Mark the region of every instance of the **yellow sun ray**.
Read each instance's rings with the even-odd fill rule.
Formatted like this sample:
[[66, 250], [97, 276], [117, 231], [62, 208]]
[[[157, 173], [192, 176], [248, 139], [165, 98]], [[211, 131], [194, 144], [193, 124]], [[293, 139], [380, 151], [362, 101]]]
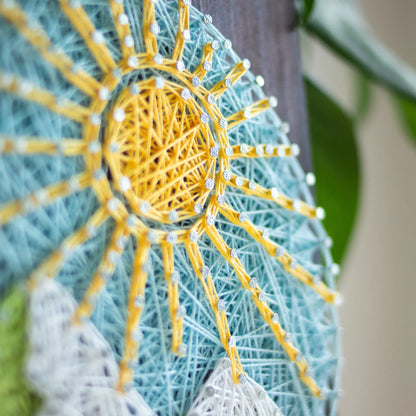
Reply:
[[12, 201], [5, 204], [0, 207], [0, 226], [6, 224], [14, 218], [15, 216], [29, 213], [39, 208], [50, 204], [57, 200], [67, 196], [74, 192], [78, 192], [91, 185], [92, 182], [90, 173], [84, 172], [67, 180], [44, 187], [37, 191], [21, 199]]
[[124, 204], [117, 198], [113, 194], [110, 186], [106, 178], [105, 172], [99, 168], [98, 170], [94, 172], [94, 179], [92, 183], [95, 193], [97, 197], [101, 204], [111, 216], [117, 222], [125, 221], [128, 216], [128, 211]]
[[298, 156], [298, 145], [281, 145], [263, 144], [259, 144], [255, 146], [251, 146], [244, 143], [239, 145], [231, 146], [232, 150], [232, 154], [228, 159], [247, 158], [264, 158], [279, 157], [283, 157]]
[[58, 69], [68, 81], [89, 96], [95, 96], [101, 87], [100, 82], [81, 69], [76, 69], [73, 62], [70, 57], [65, 54], [62, 50], [54, 50], [48, 37], [38, 21], [28, 17], [22, 9], [16, 3], [12, 3], [12, 7], [6, 7], [0, 1], [0, 15], [13, 24], [25, 39], [42, 55], [44, 59]]
[[304, 382], [315, 396], [320, 396], [320, 390], [315, 381], [308, 374], [308, 365], [302, 354], [294, 347], [286, 333], [280, 325], [277, 314], [274, 313], [266, 303], [266, 297], [258, 285], [257, 279], [254, 279], [249, 276], [238, 258], [236, 252], [228, 246], [214, 225], [206, 225], [206, 233], [212, 242], [224, 258], [233, 268], [243, 287], [251, 293], [253, 301], [266, 323], [268, 324], [280, 345], [282, 346], [291, 361], [295, 362], [298, 368], [301, 380]]
[[246, 231], [247, 231], [249, 235], [263, 246], [270, 256], [275, 257], [283, 266], [286, 271], [297, 278], [303, 283], [311, 287], [328, 303], [334, 303], [338, 294], [332, 291], [321, 281], [316, 282], [315, 277], [297, 263], [295, 259], [288, 253], [284, 251], [282, 247], [264, 237], [262, 231], [247, 219], [241, 221], [239, 217], [240, 213], [234, 210], [227, 204], [220, 205], [219, 211], [233, 224], [237, 224]]
[[124, 9], [123, 2], [115, 0], [109, 0], [110, 5], [114, 23], [119, 39], [122, 53], [122, 57], [126, 59], [130, 56], [134, 54], [134, 43], [130, 41], [133, 39], [131, 33], [130, 23], [127, 15], [125, 14]]
[[[237, 348], [230, 333], [228, 322], [225, 309], [225, 303], [219, 298], [208, 267], [204, 265], [202, 257], [197, 243], [190, 239], [184, 243], [194, 270], [201, 283], [210, 304], [211, 308], [214, 313], [221, 342], [231, 361], [232, 375], [234, 382], [238, 383], [240, 375], [244, 373], [243, 372]], [[195, 229], [193, 233], [197, 233]]]
[[80, 246], [90, 239], [94, 237], [97, 231], [104, 222], [110, 217], [104, 208], [100, 207], [88, 220], [86, 224], [64, 239], [60, 246], [43, 262], [32, 272], [29, 278], [29, 283], [30, 287], [36, 286], [38, 280], [45, 277], [50, 278], [54, 278], [58, 275], [60, 270], [68, 257]]
[[160, 30], [155, 18], [155, 13], [154, 2], [151, 0], [143, 0], [143, 37], [145, 45], [146, 51], [149, 54], [154, 55], [158, 53], [158, 49], [156, 37]]
[[164, 268], [164, 274], [167, 282], [169, 306], [172, 328], [172, 351], [176, 354], [183, 356], [186, 354], [186, 346], [182, 344], [183, 328], [183, 318], [187, 312], [179, 302], [179, 296], [178, 281], [179, 277], [178, 273], [174, 268], [174, 254], [172, 245], [167, 242], [161, 243], [161, 245]]
[[206, 44], [205, 45], [202, 53], [201, 62], [194, 72], [194, 76], [198, 77], [202, 81], [206, 75], [208, 71], [212, 68], [212, 60], [213, 54], [219, 47], [219, 43], [216, 39], [211, 42]]
[[257, 116], [258, 115], [272, 107], [271, 100], [267, 98], [256, 102], [234, 114], [233, 114], [226, 118], [228, 126], [227, 125], [227, 130], [230, 130], [242, 123]]
[[[145, 154], [151, 154], [151, 148], [153, 132], [156, 133], [153, 128], [148, 128], [147, 131], [146, 137], [147, 149], [146, 148], [147, 153]], [[149, 114], [149, 126], [153, 126], [156, 121], [154, 111], [150, 111]], [[149, 97], [150, 103], [150, 107], [149, 105], [150, 110], [153, 110], [155, 103], [154, 105], [155, 97], [153, 90]], [[144, 174], [146, 178], [149, 173], [149, 165], [147, 165]], [[158, 136], [161, 143], [163, 143], [163, 142], [162, 138]]]
[[77, 31], [84, 40], [88, 48], [98, 64], [105, 74], [118, 67], [112, 56], [105, 42], [103, 34], [98, 30], [97, 30], [82, 6], [80, 2], [74, 2], [70, 0], [59, 0], [62, 10]]
[[189, 0], [179, 0], [178, 5], [179, 17], [178, 30], [175, 43], [172, 59], [176, 61], [180, 61], [181, 60], [186, 40], [190, 40], [189, 21]]
[[147, 272], [144, 266], [148, 259], [150, 244], [148, 238], [138, 238], [130, 286], [127, 310], [127, 318], [125, 334], [125, 341], [123, 355], [120, 364], [120, 369], [118, 387], [118, 391], [125, 391], [125, 386], [129, 384], [133, 378], [133, 372], [132, 363], [137, 364], [140, 337], [141, 335], [139, 328], [140, 317], [145, 305], [145, 289], [147, 277]]
[[317, 218], [322, 219], [324, 213], [322, 208], [312, 206], [300, 200], [292, 199], [281, 193], [275, 188], [268, 189], [249, 179], [238, 176], [232, 173], [229, 180], [225, 180], [226, 184], [242, 190], [246, 195], [253, 196], [272, 201], [285, 208], [291, 211], [295, 211], [300, 214], [309, 218]]
[[74, 313], [74, 323], [79, 323], [90, 318], [94, 310], [97, 297], [106, 284], [109, 279], [111, 279], [114, 273], [119, 259], [125, 247], [128, 234], [127, 228], [125, 222], [116, 223], [116, 224], [112, 234], [111, 240], [105, 251], [100, 263], [84, 295], [82, 300], [77, 307]]
[[87, 147], [86, 143], [83, 140], [70, 138], [64, 138], [58, 142], [49, 141], [39, 137], [29, 136], [19, 138], [15, 138], [5, 135], [0, 135], [0, 154], [12, 154], [27, 155], [38, 154], [53, 155], [76, 156], [83, 155]]
[[26, 80], [17, 78], [15, 76], [0, 72], [0, 90], [13, 94], [23, 99], [39, 104], [56, 113], [62, 115], [80, 123], [83, 123], [90, 115], [90, 110], [69, 100], [61, 100], [50, 92], [40, 88], [35, 87], [32, 83]]
[[245, 59], [240, 62], [232, 69], [227, 73], [223, 80], [219, 81], [216, 85], [211, 88], [210, 93], [217, 99], [229, 88], [239, 79], [241, 78], [250, 67], [250, 60]]

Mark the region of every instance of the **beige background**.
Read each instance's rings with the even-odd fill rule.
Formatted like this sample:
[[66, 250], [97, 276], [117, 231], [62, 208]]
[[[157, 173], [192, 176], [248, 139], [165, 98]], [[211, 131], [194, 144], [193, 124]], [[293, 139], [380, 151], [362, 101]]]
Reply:
[[[358, 132], [363, 171], [361, 209], [353, 240], [343, 269], [341, 287], [345, 297], [345, 305], [340, 310], [341, 324], [344, 328], [344, 348], [345, 364], [343, 374], [344, 397], [341, 402], [341, 416], [353, 416], [416, 415], [416, 313], [415, 309], [416, 283], [416, 252], [415, 247], [416, 223], [416, 146], [412, 145], [401, 128], [389, 95], [380, 88], [375, 88], [371, 112]], [[416, 0], [361, 0], [361, 6], [364, 14], [371, 24], [374, 32], [402, 58], [416, 68]], [[343, 62], [336, 59], [318, 44], [307, 42], [304, 55], [304, 64], [306, 71], [314, 76], [348, 108], [352, 108], [353, 96], [353, 75]]]

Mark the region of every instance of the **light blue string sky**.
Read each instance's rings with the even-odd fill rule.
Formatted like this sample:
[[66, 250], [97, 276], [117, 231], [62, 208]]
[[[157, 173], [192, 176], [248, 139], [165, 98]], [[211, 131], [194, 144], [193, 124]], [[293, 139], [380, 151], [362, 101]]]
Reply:
[[[294, 343], [304, 354], [319, 386], [330, 390], [327, 401], [314, 398], [300, 380], [297, 370], [257, 311], [248, 292], [244, 290], [234, 272], [205, 235], [199, 242], [205, 263], [209, 266], [220, 297], [225, 300], [231, 333], [235, 335], [243, 367], [254, 380], [264, 387], [286, 416], [335, 414], [339, 383], [340, 345], [336, 311], [312, 290], [284, 271], [282, 266], [244, 231], [219, 215], [216, 225], [227, 244], [238, 249], [239, 257], [250, 276], [257, 278], [271, 308], [279, 314], [282, 327], [293, 335]], [[185, 414], [201, 385], [219, 358], [226, 356], [218, 335], [214, 315], [182, 245], [175, 246], [175, 267], [180, 273], [180, 302], [187, 310], [184, 327], [184, 342], [189, 346], [186, 358], [178, 358], [171, 353], [171, 328], [165, 279], [159, 247], [155, 245], [151, 250], [145, 307], [140, 326], [144, 335], [133, 382], [140, 393], [159, 416], [177, 416]], [[28, 215], [18, 217], [0, 229], [0, 296], [4, 295], [12, 282], [23, 280], [71, 233], [85, 223], [99, 205], [92, 189], [88, 189], [56, 201]], [[326, 242], [326, 233], [320, 223], [279, 207], [273, 202], [247, 196], [237, 189], [227, 187], [226, 200], [235, 210], [246, 212], [253, 223], [270, 232], [270, 238], [287, 249], [308, 271], [323, 278], [330, 288], [334, 287], [333, 277], [329, 271], [332, 261]], [[84, 170], [83, 157], [9, 155], [0, 157], [0, 203], [20, 198], [47, 185], [66, 179]], [[15, 74], [51, 91], [62, 99], [67, 98], [88, 106], [88, 98], [70, 84], [28, 44], [8, 22], [0, 18], [0, 71]], [[0, 133], [14, 136], [40, 136], [54, 142], [66, 137], [82, 137], [81, 125], [39, 106], [1, 92], [0, 99]], [[109, 342], [118, 360], [122, 354], [128, 292], [136, 240], [131, 237], [114, 276], [100, 296], [92, 320]], [[82, 39], [75, 31], [54, 0], [21, 0], [19, 4], [29, 16], [40, 21], [55, 46], [61, 48], [82, 68], [98, 79], [102, 74]], [[253, 179], [264, 187], [275, 187], [290, 197], [313, 203], [302, 169], [295, 158], [237, 159], [231, 162], [232, 173]], [[67, 262], [57, 279], [80, 301], [100, 260], [114, 225], [109, 220], [91, 240], [79, 248]], [[240, 125], [229, 133], [230, 144], [289, 143], [287, 136], [278, 129], [282, 122], [275, 112], [269, 111]], [[203, 15], [191, 7], [190, 29], [193, 41], [186, 43], [183, 59], [188, 70], [193, 70], [199, 65], [203, 46], [215, 38], [223, 45], [225, 39], [213, 26], [203, 23]], [[249, 72], [220, 98], [218, 105], [225, 117], [266, 96]], [[172, 55], [178, 20], [177, 1], [160, 0], [156, 5], [156, 17], [161, 30], [158, 39], [160, 52], [165, 56]], [[97, 28], [103, 32], [108, 47], [116, 60], [121, 57], [119, 43], [106, 0], [83, 0], [82, 4]], [[232, 51], [222, 47], [214, 54], [213, 66], [202, 83], [209, 89], [241, 59]], [[125, 9], [131, 23], [136, 52], [144, 51], [141, 29], [142, 1], [125, 0]], [[123, 88], [133, 82], [156, 75], [156, 70], [139, 70], [122, 79], [108, 104], [108, 109]]]

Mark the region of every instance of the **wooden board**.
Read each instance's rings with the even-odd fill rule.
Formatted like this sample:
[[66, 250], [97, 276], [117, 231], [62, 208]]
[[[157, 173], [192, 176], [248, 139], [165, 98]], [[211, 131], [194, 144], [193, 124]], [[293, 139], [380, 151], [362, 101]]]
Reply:
[[223, 35], [232, 41], [234, 49], [240, 57], [250, 59], [253, 73], [262, 75], [266, 82], [264, 89], [268, 95], [275, 95], [279, 101], [277, 110], [282, 119], [289, 122], [291, 127], [290, 140], [299, 144], [301, 148], [300, 161], [306, 172], [311, 171], [310, 147], [300, 61], [298, 35], [295, 30], [296, 16], [292, 0], [194, 0], [193, 3], [201, 12], [212, 15], [214, 25], [221, 31]]

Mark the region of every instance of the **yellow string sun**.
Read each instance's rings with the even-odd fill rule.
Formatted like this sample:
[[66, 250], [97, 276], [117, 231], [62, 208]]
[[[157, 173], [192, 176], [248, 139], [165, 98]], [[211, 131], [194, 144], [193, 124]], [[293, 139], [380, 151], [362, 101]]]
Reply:
[[[173, 245], [184, 244], [195, 272], [205, 292], [216, 319], [221, 342], [230, 359], [233, 378], [236, 384], [244, 375], [234, 336], [230, 334], [224, 303], [218, 296], [208, 266], [204, 264], [198, 245], [198, 238], [205, 233], [235, 271], [244, 289], [251, 293], [253, 302], [290, 359], [296, 364], [301, 379], [315, 396], [321, 396], [320, 389], [310, 374], [308, 364], [302, 354], [294, 346], [279, 322], [278, 315], [271, 310], [257, 281], [247, 274], [234, 248], [228, 246], [216, 228], [216, 217], [219, 212], [232, 223], [244, 229], [295, 278], [314, 289], [327, 302], [334, 303], [337, 294], [299, 265], [291, 255], [265, 236], [247, 217], [246, 213], [234, 211], [226, 202], [227, 187], [237, 187], [247, 195], [270, 200], [278, 205], [310, 218], [323, 218], [323, 210], [283, 195], [276, 189], [267, 189], [251, 180], [232, 174], [232, 161], [238, 158], [287, 157], [298, 154], [297, 145], [230, 146], [227, 131], [276, 105], [274, 97], [259, 101], [228, 117], [223, 116], [216, 102], [250, 68], [247, 60], [240, 62], [209, 91], [201, 83], [211, 66], [213, 55], [220, 45], [215, 40], [205, 45], [200, 64], [192, 74], [187, 70], [182, 58], [185, 43], [189, 38], [189, 1], [179, 0], [179, 23], [173, 57], [164, 57], [159, 53], [157, 38], [158, 31], [153, 0], [143, 0], [143, 36], [146, 53], [136, 54], [129, 23], [121, 1], [109, 0], [121, 47], [122, 59], [115, 63], [101, 33], [95, 28], [79, 1], [60, 0], [61, 8], [85, 42], [105, 76], [97, 80], [83, 70], [74, 70], [74, 63], [61, 51], [54, 51], [45, 32], [28, 24], [24, 11], [14, 2], [0, 2], [0, 15], [12, 23], [46, 60], [57, 68], [68, 81], [92, 99], [90, 105], [85, 107], [70, 101], [61, 102], [51, 93], [5, 73], [0, 73], [0, 89], [41, 105], [83, 125], [83, 139], [67, 138], [57, 145], [37, 136], [16, 141], [9, 137], [0, 137], [4, 153], [63, 155], [71, 156], [82, 155], [85, 159], [86, 171], [66, 181], [49, 186], [24, 199], [10, 202], [0, 207], [0, 224], [5, 224], [19, 214], [26, 213], [86, 187], [93, 187], [101, 206], [84, 226], [65, 239], [62, 245], [31, 274], [31, 287], [36, 286], [38, 279], [56, 277], [67, 257], [80, 245], [86, 242], [106, 220], [112, 217], [116, 223], [110, 242], [73, 319], [74, 326], [91, 317], [97, 296], [114, 272], [117, 260], [125, 247], [127, 237], [134, 236], [137, 242], [129, 295], [124, 353], [120, 363], [119, 391], [123, 392], [134, 376], [130, 361], [137, 362], [140, 339], [134, 336], [145, 303], [146, 263], [151, 244], [161, 245], [172, 323], [172, 351], [181, 356], [186, 355], [186, 347], [182, 342], [183, 316], [178, 294], [178, 278], [174, 263]], [[106, 107], [121, 78], [135, 70], [152, 68], [165, 75], [147, 79], [131, 85], [120, 93], [110, 109]], [[189, 229], [174, 228], [170, 231], [148, 227], [143, 219], [174, 225], [180, 221], [195, 218]], [[125, 196], [125, 204], [116, 195], [117, 191]], [[109, 167], [109, 176], [103, 169], [103, 160]], [[100, 129], [105, 133], [100, 141]]]

